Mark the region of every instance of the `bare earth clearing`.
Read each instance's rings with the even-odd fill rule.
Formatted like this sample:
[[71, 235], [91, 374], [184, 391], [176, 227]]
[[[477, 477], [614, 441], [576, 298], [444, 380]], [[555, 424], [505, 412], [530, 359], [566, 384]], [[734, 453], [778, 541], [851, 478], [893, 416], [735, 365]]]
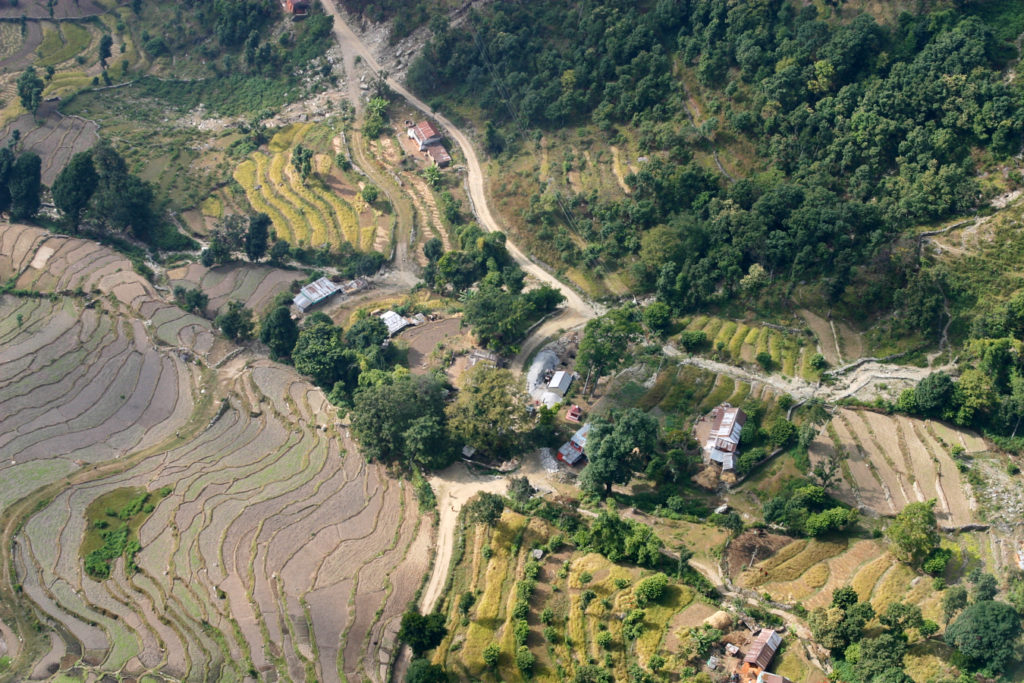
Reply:
[[[0, 506], [70, 473], [18, 532], [4, 571], [14, 567], [24, 593], [15, 610], [31, 604], [56, 624], [59, 647], [34, 639], [23, 654], [36, 662], [47, 648], [53, 652], [39, 673], [48, 674], [56, 657], [67, 653], [85, 669], [136, 677], [151, 671], [174, 679], [241, 680], [249, 666], [296, 680], [310, 672], [320, 680], [387, 680], [400, 616], [428, 569], [431, 529], [422, 522], [411, 487], [389, 478], [359, 457], [322, 393], [286, 367], [244, 353], [216, 369], [231, 347], [213, 336], [208, 322], [166, 303], [123, 257], [95, 244], [24, 226], [0, 226], [0, 279], [18, 276], [18, 286], [45, 292], [83, 289], [84, 297], [59, 296], [54, 300], [6, 296], [0, 299], [3, 370], [0, 387], [3, 470]], [[110, 579], [98, 584], [83, 573], [79, 552], [87, 506], [100, 495], [124, 486], [172, 487], [140, 530], [139, 572], [127, 577], [119, 560]], [[3, 624], [19, 623], [4, 592]], [[4, 525], [6, 550], [17, 525]]]

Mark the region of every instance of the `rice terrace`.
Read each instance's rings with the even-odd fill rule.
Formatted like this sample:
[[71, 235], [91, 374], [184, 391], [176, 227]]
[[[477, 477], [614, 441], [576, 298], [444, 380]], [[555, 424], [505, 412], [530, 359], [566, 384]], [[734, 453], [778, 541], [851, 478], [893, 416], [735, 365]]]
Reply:
[[590, 0], [508, 3], [401, 0], [10, 0], [0, 5], [0, 680], [64, 683], [569, 681], [573, 683], [1008, 683], [1024, 679], [1024, 85], [1020, 69], [1024, 11], [1016, 0], [677, 2]]

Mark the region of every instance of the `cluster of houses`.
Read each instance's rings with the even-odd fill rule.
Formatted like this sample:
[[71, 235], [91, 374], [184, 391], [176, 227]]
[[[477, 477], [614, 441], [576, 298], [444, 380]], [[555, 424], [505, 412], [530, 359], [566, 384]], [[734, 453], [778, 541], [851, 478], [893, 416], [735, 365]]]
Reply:
[[364, 278], [358, 278], [340, 283], [336, 283], [327, 277], [322, 277], [317, 280], [302, 287], [299, 292], [293, 299], [293, 303], [300, 312], [304, 313], [314, 306], [338, 294], [349, 296], [367, 287], [368, 283]]
[[451, 162], [451, 158], [447, 150], [441, 143], [441, 135], [429, 121], [424, 120], [414, 125], [407, 120], [407, 133], [409, 138], [416, 142], [420, 151], [425, 153], [437, 166], [442, 168], [448, 166]]

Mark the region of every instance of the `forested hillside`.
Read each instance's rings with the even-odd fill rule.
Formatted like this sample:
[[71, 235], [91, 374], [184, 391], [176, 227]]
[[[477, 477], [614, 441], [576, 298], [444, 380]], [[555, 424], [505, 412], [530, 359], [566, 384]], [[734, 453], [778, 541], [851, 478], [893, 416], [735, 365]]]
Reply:
[[[681, 311], [728, 300], [766, 275], [776, 281], [820, 281], [827, 301], [836, 304], [851, 287], [848, 298], [863, 312], [900, 307], [908, 330], [928, 331], [937, 324], [927, 304], [937, 285], [921, 271], [915, 255], [892, 246], [906, 228], [974, 211], [993, 190], [980, 176], [1020, 151], [1024, 119], [1021, 85], [1005, 72], [1017, 55], [1009, 39], [1024, 29], [1024, 13], [1012, 3], [966, 3], [965, 10], [935, 2], [931, 13], [899, 15], [897, 21], [881, 23], [868, 14], [822, 17], [815, 7], [777, 0], [736, 3], [714, 0], [632, 2], [589, 0], [582, 2], [498, 3], [471, 13], [467, 21], [435, 35], [409, 73], [409, 83], [422, 95], [480, 108], [492, 154], [563, 127], [598, 129], [601, 140], [635, 139], [645, 163], [625, 178], [631, 194], [613, 199], [594, 191], [573, 193], [539, 187], [521, 218], [557, 264], [627, 272], [632, 290], [654, 292]], [[695, 154], [746, 145], [752, 152], [742, 173], [728, 176], [712, 164], [696, 162]], [[697, 127], [692, 124], [693, 88], [711, 111]]]

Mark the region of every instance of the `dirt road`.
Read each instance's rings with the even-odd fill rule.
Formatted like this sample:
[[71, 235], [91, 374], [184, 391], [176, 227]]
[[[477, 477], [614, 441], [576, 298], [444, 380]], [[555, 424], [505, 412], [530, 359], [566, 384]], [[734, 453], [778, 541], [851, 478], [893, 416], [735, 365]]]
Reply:
[[[447, 118], [432, 109], [395, 80], [388, 78], [388, 85], [413, 106], [433, 118], [444, 127], [446, 133], [458, 144], [466, 158], [469, 194], [473, 211], [482, 227], [488, 231], [504, 231], [491, 212], [486, 197], [484, 174], [477, 155], [468, 137]], [[358, 83], [353, 77], [355, 73], [355, 57], [359, 56], [364, 64], [376, 73], [382, 71], [380, 65], [368, 47], [348, 25], [334, 3], [330, 1], [324, 4], [325, 10], [334, 17], [334, 33], [344, 55], [346, 70], [350, 89], [354, 89], [354, 97], [358, 100]], [[565, 307], [584, 321], [604, 312], [603, 307], [587, 300], [530, 259], [510, 240], [505, 244], [509, 252], [524, 271], [538, 281], [561, 291], [566, 298]]]

